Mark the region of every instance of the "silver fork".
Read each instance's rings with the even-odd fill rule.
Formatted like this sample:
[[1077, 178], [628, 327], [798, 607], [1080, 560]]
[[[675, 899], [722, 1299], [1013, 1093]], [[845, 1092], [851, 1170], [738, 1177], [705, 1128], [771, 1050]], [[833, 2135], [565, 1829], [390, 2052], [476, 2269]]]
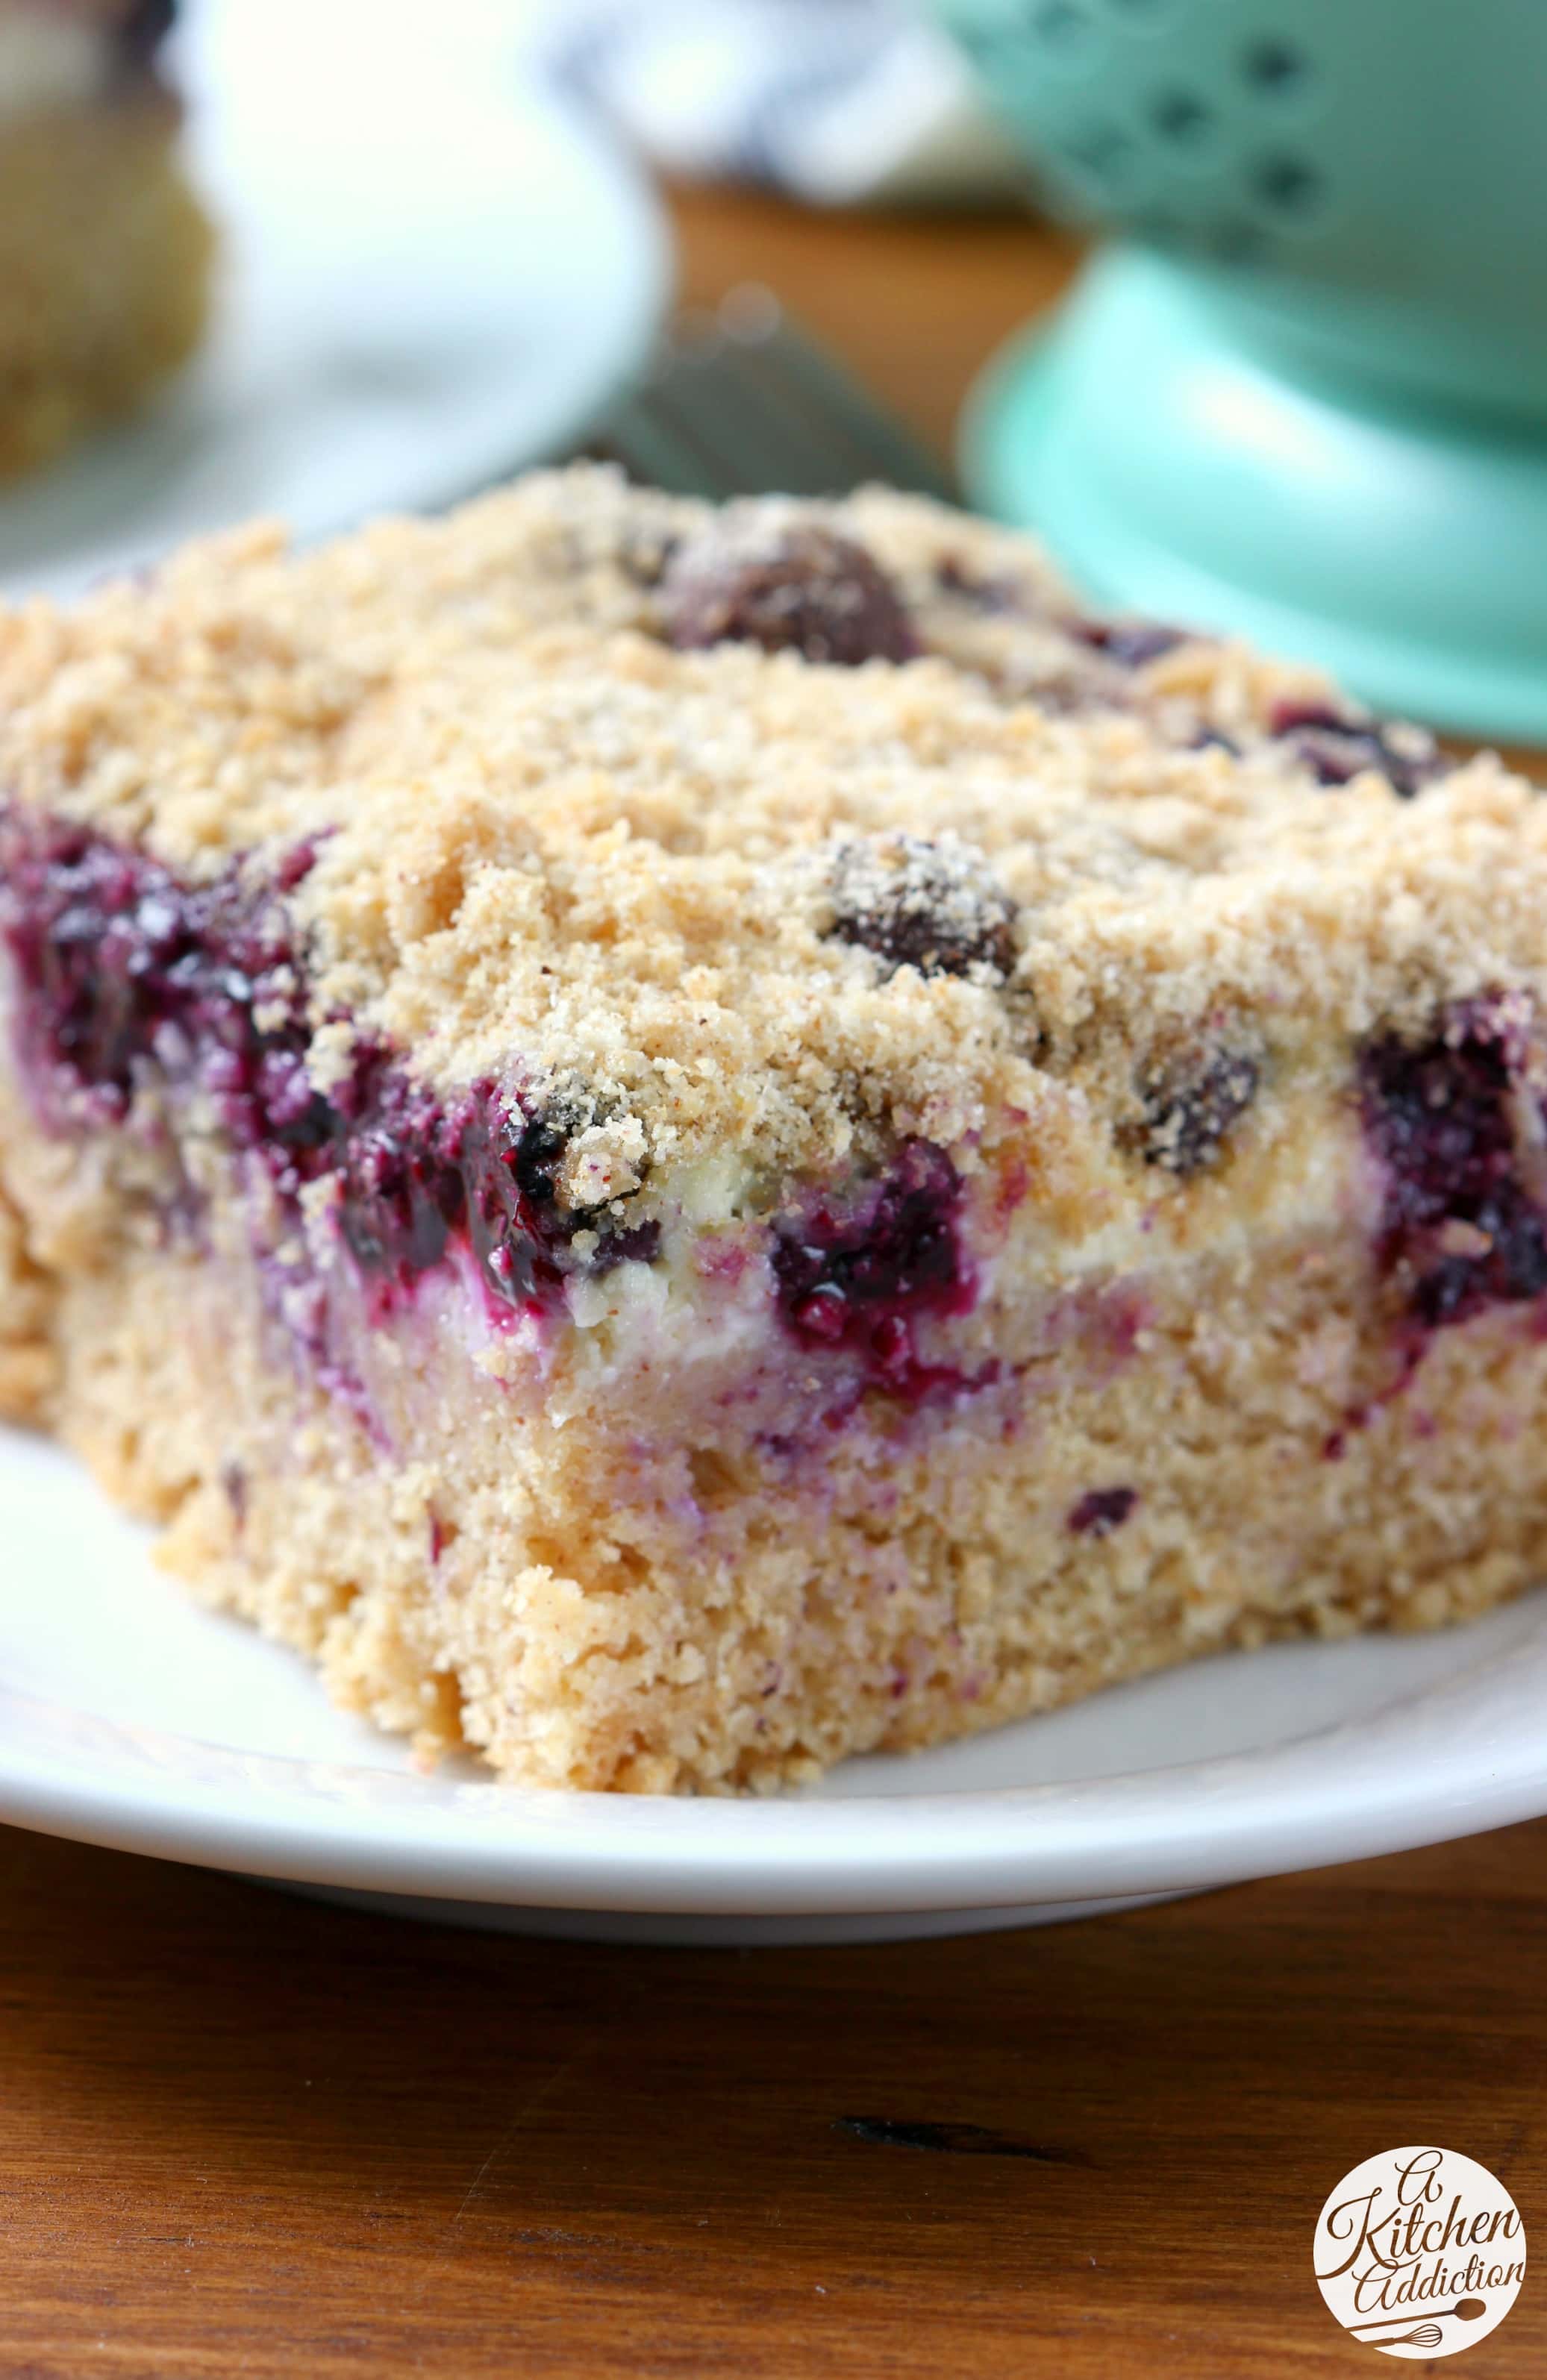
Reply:
[[956, 503], [960, 495], [948, 468], [868, 394], [857, 380], [789, 321], [774, 293], [760, 284], [737, 286], [713, 311], [684, 316], [676, 323], [641, 378], [623, 395], [586, 443], [587, 454], [618, 462], [631, 478], [676, 492], [719, 498], [774, 492], [810, 496], [839, 494], [870, 479]]

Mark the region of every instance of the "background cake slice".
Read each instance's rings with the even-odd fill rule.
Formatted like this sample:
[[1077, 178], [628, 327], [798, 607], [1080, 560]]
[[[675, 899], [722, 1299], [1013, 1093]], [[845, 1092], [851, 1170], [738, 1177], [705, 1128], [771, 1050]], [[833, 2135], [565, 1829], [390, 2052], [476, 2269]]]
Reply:
[[129, 411], [191, 353], [205, 322], [213, 241], [209, 225], [186, 179], [178, 154], [181, 108], [162, 70], [161, 48], [173, 17], [172, 0], [0, 0], [0, 477], [46, 462], [96, 425]]
[[165, 1556], [204, 1592], [317, 1658], [333, 1692], [430, 1748], [467, 1742], [520, 1782], [640, 1789], [770, 1787], [858, 1749], [935, 1742], [1222, 1645], [1464, 1617], [1531, 1582], [1547, 1532], [1547, 813], [1492, 758], [1451, 768], [1420, 732], [1370, 720], [1316, 677], [1165, 626], [1090, 618], [1024, 541], [900, 496], [706, 510], [580, 471], [540, 477], [441, 522], [393, 522], [295, 558], [266, 530], [189, 550], [152, 581], [0, 623], [0, 926], [6, 1005], [0, 1071], [0, 1382], [164, 1531]]

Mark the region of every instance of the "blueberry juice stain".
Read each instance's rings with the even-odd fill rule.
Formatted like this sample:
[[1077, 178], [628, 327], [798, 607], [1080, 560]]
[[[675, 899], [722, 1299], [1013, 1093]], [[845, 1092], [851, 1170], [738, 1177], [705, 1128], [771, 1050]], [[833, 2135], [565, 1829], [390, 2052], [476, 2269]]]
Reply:
[[[554, 1304], [568, 1272], [582, 1269], [569, 1245], [582, 1228], [600, 1233], [586, 1271], [656, 1255], [658, 1227], [613, 1232], [605, 1220], [559, 1206], [554, 1183], [566, 1136], [549, 1117], [529, 1113], [490, 1079], [444, 1098], [415, 1080], [379, 1035], [358, 1033], [342, 1076], [320, 1091], [308, 1067], [312, 1036], [307, 968], [274, 883], [252, 882], [238, 864], [206, 884], [189, 884], [153, 857], [78, 825], [10, 808], [0, 810], [0, 930], [15, 990], [14, 1028], [19, 1068], [44, 1122], [61, 1132], [127, 1124], [142, 1092], [201, 1104], [227, 1148], [260, 1167], [286, 1224], [299, 1222], [303, 1195], [319, 1184], [330, 1190], [339, 1234], [369, 1288], [373, 1314], [396, 1304], [458, 1246], [469, 1252], [495, 1322]], [[291, 891], [315, 861], [310, 844], [282, 861], [276, 882]], [[171, 1198], [169, 1222], [188, 1212], [186, 1186]]]

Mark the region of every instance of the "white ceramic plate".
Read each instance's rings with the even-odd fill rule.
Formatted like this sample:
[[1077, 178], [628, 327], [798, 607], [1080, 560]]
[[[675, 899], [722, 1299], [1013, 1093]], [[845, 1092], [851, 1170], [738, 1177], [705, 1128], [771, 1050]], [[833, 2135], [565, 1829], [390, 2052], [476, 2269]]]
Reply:
[[1437, 1840], [1547, 1811], [1547, 1597], [1538, 1596], [1461, 1633], [1273, 1649], [1212, 1660], [928, 1755], [847, 1763], [816, 1793], [759, 1803], [519, 1794], [461, 1763], [418, 1774], [402, 1746], [329, 1707], [309, 1669], [237, 1623], [201, 1611], [150, 1564], [144, 1536], [102, 1504], [64, 1455], [19, 1434], [0, 1431], [0, 1819], [90, 1840], [224, 1867], [470, 1923], [662, 1939], [849, 1939], [1028, 1922]]
[[179, 539], [260, 513], [284, 516], [302, 539], [327, 533], [373, 512], [444, 504], [561, 448], [583, 431], [643, 356], [662, 314], [669, 281], [668, 247], [656, 204], [624, 158], [552, 92], [527, 79], [496, 36], [498, 12], [442, 0], [431, 40], [418, 10], [364, 0], [207, 0], [191, 13], [182, 75], [191, 92], [190, 140], [199, 178], [225, 229], [221, 305], [208, 350], [157, 406], [44, 474], [0, 495], [0, 593], [70, 592], [105, 573], [150, 561]]

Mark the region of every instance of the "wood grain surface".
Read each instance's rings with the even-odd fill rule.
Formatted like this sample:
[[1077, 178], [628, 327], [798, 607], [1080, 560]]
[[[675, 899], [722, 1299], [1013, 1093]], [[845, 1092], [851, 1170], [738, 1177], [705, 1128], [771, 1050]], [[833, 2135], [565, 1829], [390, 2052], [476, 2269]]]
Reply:
[[[1435, 2140], [1493, 2168], [1547, 2249], [1542, 1998], [1547, 1980], [1547, 1823], [1399, 1858], [1270, 1883], [1078, 1926], [867, 1949], [728, 1953], [583, 1948], [392, 1924], [221, 1877], [0, 1831], [0, 2373], [6, 2380], [256, 2375], [745, 2375], [750, 2380], [1060, 2376], [1058, 2380], [1279, 2380], [1379, 2369], [1326, 2315], [1311, 2280], [1311, 2228], [1327, 2190], [1362, 2157], [1414, 2139]], [[766, 277], [928, 434], [943, 442], [966, 380], [995, 341], [1066, 277], [1069, 247], [1016, 220], [818, 221], [753, 199], [682, 199], [685, 292], [708, 298], [740, 276]], [[1547, 2289], [1532, 2277], [1504, 2326], [1451, 2368], [1485, 2380], [1537, 2380], [1547, 2369]]]
[[[748, 2380], [1059, 2376], [1057, 2380], [1285, 2380], [1379, 2368], [1332, 2324], [1311, 2282], [1311, 2228], [1329, 2189], [1364, 2156], [1419, 2136], [1465, 2151], [1498, 2172], [1546, 2238], [1541, 1990], [1547, 1954], [1547, 1824], [1466, 1844], [1077, 1925], [907, 1946], [736, 1953], [603, 1949], [485, 1937], [332, 1911], [253, 1885], [16, 1835], [6, 1838], [0, 1988], [0, 2372], [31, 2380], [250, 2374], [739, 2375]], [[1511, 2317], [1456, 2369], [1523, 2380], [1547, 2370], [1547, 2300], [1530, 2277]]]

